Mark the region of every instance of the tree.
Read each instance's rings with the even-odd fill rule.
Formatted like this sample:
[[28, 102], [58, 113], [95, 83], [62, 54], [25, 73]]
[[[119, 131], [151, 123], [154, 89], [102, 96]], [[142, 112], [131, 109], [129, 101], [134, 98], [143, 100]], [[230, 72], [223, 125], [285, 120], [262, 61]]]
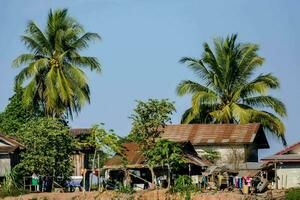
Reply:
[[[115, 132], [111, 129], [107, 131], [103, 126], [104, 126], [104, 124], [100, 124], [98, 125], [94, 125], [91, 129], [91, 134], [85, 139], [87, 140], [81, 140], [77, 141], [77, 143], [80, 147], [81, 148], [87, 148], [91, 147], [94, 149], [94, 153], [92, 161], [92, 170], [94, 170], [96, 165], [96, 161], [95, 163], [97, 153], [99, 154], [97, 155], [102, 155], [101, 162], [104, 163], [107, 158], [115, 153], [119, 153], [121, 149], [120, 138]], [[91, 183], [92, 179], [90, 179], [89, 189], [90, 191]], [[99, 168], [103, 166], [98, 166]]]
[[234, 170], [238, 171], [240, 167], [240, 164], [244, 162], [245, 160], [245, 153], [241, 149], [236, 146], [232, 146], [231, 145], [230, 150], [226, 157], [226, 162], [232, 165], [233, 170]]
[[87, 81], [87, 77], [82, 69], [88, 68], [91, 70], [101, 71], [100, 64], [95, 57], [84, 56], [80, 54], [80, 51], [87, 48], [89, 42], [101, 38], [97, 33], [85, 32], [84, 28], [74, 19], [69, 16], [66, 9], [62, 10], [58, 9], [54, 11], [50, 10], [48, 17], [47, 25], [44, 32], [43, 32], [34, 21], [29, 21], [25, 34], [21, 38], [24, 43], [30, 52], [22, 54], [13, 61], [13, 67], [25, 66], [15, 78], [16, 84], [21, 85], [28, 82], [25, 88], [23, 98], [25, 105], [29, 105], [32, 101], [37, 107], [41, 107], [44, 112], [47, 116], [59, 117], [64, 114], [68, 116], [72, 117], [73, 112], [78, 113], [86, 102], [90, 102], [90, 90]]
[[160, 100], [154, 99], [150, 99], [145, 102], [141, 101], [137, 101], [137, 105], [134, 110], [134, 114], [129, 117], [132, 119], [132, 129], [130, 133], [129, 138], [135, 141], [140, 143], [145, 146], [150, 146], [154, 144], [156, 138], [163, 132], [163, 128], [167, 125], [166, 124], [171, 122], [171, 117], [170, 117], [175, 110], [175, 106], [169, 100], [165, 99]]
[[[21, 143], [25, 146], [25, 150], [21, 154], [21, 162], [13, 168], [18, 174], [21, 178], [25, 176], [30, 176], [34, 173], [38, 175], [49, 176], [60, 183], [64, 183], [72, 175], [73, 169], [71, 157], [73, 151], [75, 147], [75, 141], [73, 137], [69, 134], [69, 128], [58, 120], [50, 118], [37, 118], [39, 119], [32, 120], [24, 124], [18, 131], [17, 136]], [[60, 181], [55, 178], [57, 177], [61, 177]]]
[[8, 135], [12, 135], [12, 136], [16, 134], [22, 125], [34, 118], [42, 116], [42, 113], [36, 109], [35, 110], [32, 104], [26, 106], [22, 103], [23, 89], [20, 87], [15, 87], [14, 94], [9, 100], [9, 104], [6, 106], [5, 110], [1, 113], [0, 114], [0, 131]]
[[[134, 110], [134, 114], [129, 117], [132, 119], [132, 129], [128, 137], [129, 140], [132, 140], [140, 144], [143, 153], [145, 153], [147, 149], [151, 148], [155, 145], [155, 141], [163, 131], [163, 129], [166, 125], [166, 124], [171, 122], [171, 115], [175, 110], [175, 106], [169, 100], [165, 99], [160, 100], [154, 99], [150, 99], [145, 102], [141, 101], [137, 101], [137, 105]], [[154, 184], [155, 175], [153, 169], [153, 168], [150, 164], [149, 167], [152, 177], [152, 183]], [[147, 158], [146, 154], [143, 155]]]
[[158, 166], [162, 167], [166, 167], [168, 172], [168, 188], [170, 188], [171, 180], [171, 175], [172, 169], [176, 169], [177, 168], [184, 162], [183, 157], [183, 153], [180, 147], [177, 143], [163, 139], [164, 140], [158, 140], [153, 147], [146, 150], [145, 151], [145, 155], [147, 159], [147, 164], [153, 168], [154, 167], [158, 167]]
[[279, 79], [270, 73], [266, 74], [260, 74], [254, 78], [255, 71], [264, 64], [264, 59], [257, 54], [259, 49], [258, 45], [249, 43], [238, 43], [236, 33], [230, 37], [223, 38], [216, 38], [214, 41], [214, 52], [207, 43], [204, 43], [204, 53], [200, 59], [185, 57], [179, 61], [185, 63], [203, 82], [203, 84], [189, 80], [185, 80], [180, 83], [177, 88], [177, 94], [180, 96], [192, 94], [192, 105], [183, 116], [182, 123], [239, 123], [243, 124], [248, 123], [261, 123], [264, 129], [281, 138], [283, 143], [286, 144], [284, 133], [286, 128], [280, 118], [287, 116], [285, 105], [278, 99], [267, 94], [270, 89], [279, 89]]

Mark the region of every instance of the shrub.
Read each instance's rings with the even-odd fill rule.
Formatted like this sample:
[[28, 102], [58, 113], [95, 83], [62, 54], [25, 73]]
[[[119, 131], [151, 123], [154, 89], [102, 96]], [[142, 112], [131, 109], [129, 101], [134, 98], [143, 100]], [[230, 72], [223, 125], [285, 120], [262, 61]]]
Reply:
[[189, 176], [185, 175], [180, 175], [175, 181], [174, 185], [171, 189], [171, 192], [175, 192], [180, 194], [180, 196], [185, 197], [185, 200], [190, 200], [191, 198], [191, 193], [196, 191], [196, 188], [194, 184], [193, 186], [192, 180]]
[[9, 173], [4, 174], [6, 175], [5, 176], [3, 183], [1, 187], [0, 194], [0, 198], [3, 198], [9, 196], [17, 196], [25, 193], [25, 191], [20, 188], [22, 188], [17, 182], [15, 176], [16, 176], [14, 172], [13, 171]]
[[299, 200], [300, 198], [300, 188], [292, 188], [294, 189], [290, 189], [286, 191], [286, 198], [284, 199], [289, 200]]
[[121, 193], [129, 194], [133, 194], [134, 192], [133, 188], [129, 185], [125, 185], [121, 183], [118, 183], [118, 187], [117, 191]]

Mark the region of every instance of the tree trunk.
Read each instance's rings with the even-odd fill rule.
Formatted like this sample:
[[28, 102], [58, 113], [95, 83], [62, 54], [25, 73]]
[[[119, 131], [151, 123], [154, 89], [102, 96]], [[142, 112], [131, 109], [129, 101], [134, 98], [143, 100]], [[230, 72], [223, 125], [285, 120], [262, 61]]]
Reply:
[[156, 187], [155, 178], [155, 174], [153, 169], [154, 168], [149, 166], [149, 169], [151, 173], [151, 177], [152, 181], [151, 179], [152, 186], [150, 187], [151, 189]]
[[167, 164], [168, 176], [168, 183], [167, 187], [169, 190], [171, 183], [171, 169], [169, 164]]

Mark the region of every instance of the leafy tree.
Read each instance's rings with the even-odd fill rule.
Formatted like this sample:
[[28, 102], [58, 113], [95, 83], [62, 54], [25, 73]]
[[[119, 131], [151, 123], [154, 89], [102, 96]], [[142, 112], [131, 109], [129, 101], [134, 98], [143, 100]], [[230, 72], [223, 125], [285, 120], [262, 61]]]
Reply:
[[178, 144], [174, 142], [163, 139], [164, 140], [158, 140], [153, 147], [146, 150], [145, 151], [145, 155], [147, 159], [147, 164], [152, 167], [156, 167], [160, 166], [162, 167], [166, 167], [168, 172], [168, 188], [170, 187], [171, 181], [171, 175], [172, 169], [176, 169], [178, 167], [184, 162], [183, 158], [183, 154], [182, 150]]
[[258, 45], [249, 43], [238, 43], [236, 33], [230, 37], [223, 39], [218, 37], [214, 41], [214, 52], [207, 43], [203, 43], [204, 51], [202, 57], [198, 59], [187, 57], [182, 58], [180, 62], [184, 63], [204, 82], [202, 84], [189, 80], [185, 80], [180, 83], [177, 88], [177, 95], [182, 96], [188, 94], [192, 94], [192, 105], [183, 116], [182, 122], [187, 123], [240, 123], [242, 124], [255, 122], [263, 124], [264, 129], [272, 133], [281, 138], [284, 144], [286, 144], [284, 135], [285, 131], [285, 126], [279, 117], [285, 117], [287, 114], [285, 106], [281, 101], [274, 97], [267, 94], [270, 89], [279, 89], [279, 81], [273, 74], [261, 74], [254, 76], [256, 71], [264, 62], [264, 58], [260, 57], [257, 53], [259, 49]]
[[0, 114], [0, 131], [6, 134], [11, 135], [15, 135], [23, 124], [36, 117], [42, 116], [42, 112], [36, 111], [38, 109], [34, 109], [33, 105], [31, 104], [27, 106], [26, 106], [22, 103], [23, 89], [20, 87], [15, 87], [14, 95], [9, 99], [9, 103], [6, 107], [4, 111]]
[[[107, 158], [115, 153], [120, 152], [121, 149], [120, 138], [115, 132], [111, 129], [107, 131], [103, 126], [104, 126], [104, 124], [100, 124], [98, 125], [94, 125], [91, 129], [91, 134], [84, 140], [79, 140], [77, 141], [77, 145], [82, 148], [88, 148], [90, 147], [94, 149], [94, 153], [92, 161], [92, 169], [95, 169], [96, 163], [96, 156], [97, 154], [102, 155], [100, 162], [104, 164], [104, 163]], [[91, 181], [89, 185], [91, 188]], [[103, 166], [99, 166], [97, 167], [101, 167]], [[89, 180], [92, 181], [92, 179]]]
[[[175, 110], [175, 106], [169, 100], [165, 99], [160, 100], [154, 99], [150, 99], [145, 102], [141, 101], [137, 101], [137, 105], [134, 110], [134, 114], [129, 117], [132, 119], [132, 129], [128, 137], [129, 140], [132, 140], [140, 144], [143, 152], [147, 159], [146, 150], [147, 150], [155, 145], [155, 141], [163, 131], [163, 129], [166, 125], [166, 124], [171, 122], [171, 115]], [[153, 185], [154, 183], [155, 176], [152, 165], [148, 165], [151, 172], [152, 180]]]
[[154, 144], [156, 139], [162, 132], [167, 123], [171, 123], [171, 115], [175, 110], [175, 106], [169, 100], [165, 99], [160, 100], [154, 99], [150, 99], [145, 102], [141, 101], [137, 101], [137, 105], [134, 110], [134, 114], [129, 117], [132, 119], [132, 129], [129, 138], [135, 141], [140, 143], [145, 146], [150, 146]]
[[23, 98], [26, 106], [33, 102], [39, 107], [43, 108], [44, 113], [48, 116], [58, 117], [64, 114], [72, 117], [73, 112], [78, 113], [86, 102], [90, 102], [90, 90], [87, 81], [87, 77], [82, 69], [88, 68], [91, 70], [101, 71], [100, 64], [95, 57], [84, 56], [80, 54], [80, 51], [87, 48], [89, 42], [101, 38], [97, 33], [85, 32], [84, 28], [73, 18], [69, 16], [66, 9], [62, 10], [58, 9], [54, 11], [50, 10], [46, 27], [43, 32], [34, 21], [29, 21], [25, 34], [21, 38], [28, 49], [29, 53], [22, 54], [13, 61], [13, 66], [18, 67], [25, 66], [16, 77], [16, 84], [28, 83], [25, 87]]
[[17, 136], [21, 143], [25, 146], [25, 150], [21, 154], [21, 162], [13, 168], [19, 175], [21, 179], [24, 176], [31, 176], [34, 172], [38, 175], [59, 177], [63, 177], [60, 182], [63, 183], [72, 175], [73, 168], [71, 158], [71, 154], [75, 147], [75, 143], [74, 139], [69, 132], [69, 128], [59, 121], [55, 119], [49, 118], [37, 118], [39, 119], [32, 120], [24, 124], [19, 130]]

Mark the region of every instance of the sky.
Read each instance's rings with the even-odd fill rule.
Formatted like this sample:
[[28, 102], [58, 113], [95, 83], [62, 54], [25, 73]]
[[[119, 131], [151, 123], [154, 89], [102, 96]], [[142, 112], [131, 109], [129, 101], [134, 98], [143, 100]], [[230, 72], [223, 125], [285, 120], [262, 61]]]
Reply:
[[[68, 8], [70, 15], [74, 17], [84, 26], [86, 31], [99, 33], [102, 38], [102, 42], [92, 43], [89, 49], [82, 52], [83, 55], [95, 56], [100, 60], [103, 71], [100, 75], [93, 72], [87, 72], [91, 89], [91, 104], [85, 105], [79, 115], [69, 122], [73, 128], [85, 128], [97, 123], [105, 123], [106, 128], [115, 130], [119, 135], [124, 136], [130, 131], [131, 123], [129, 117], [136, 104], [135, 100], [146, 100], [150, 98], [167, 98], [175, 102], [177, 111], [172, 117], [173, 124], [179, 123], [182, 114], [191, 104], [189, 96], [179, 98], [174, 90], [181, 80], [188, 79], [199, 81], [196, 76], [183, 65], [178, 62], [181, 57], [188, 56], [199, 58], [203, 50], [201, 45], [205, 42], [212, 42], [213, 38], [220, 36], [225, 37], [230, 34], [237, 33], [239, 42], [252, 42], [260, 45], [259, 54], [266, 59], [265, 65], [256, 73], [272, 73], [279, 78], [282, 87], [278, 90], [270, 93], [281, 100], [287, 105], [288, 117], [283, 120], [286, 127], [286, 137], [289, 145], [300, 140], [299, 114], [300, 110], [299, 102], [300, 96], [300, 61], [299, 56], [300, 36], [300, 1], [296, 0], [194, 0], [60, 0], [53, 1], [47, 0], [40, 1], [34, 0], [1, 0], [0, 5], [0, 111], [3, 111], [13, 93], [14, 78], [20, 70], [11, 67], [12, 60], [22, 53], [28, 52], [20, 40], [28, 21], [33, 20], [44, 30], [49, 9], [62, 8]], [[274, 136], [268, 135], [271, 149], [260, 151], [260, 157], [273, 154], [282, 148], [282, 144]]]

